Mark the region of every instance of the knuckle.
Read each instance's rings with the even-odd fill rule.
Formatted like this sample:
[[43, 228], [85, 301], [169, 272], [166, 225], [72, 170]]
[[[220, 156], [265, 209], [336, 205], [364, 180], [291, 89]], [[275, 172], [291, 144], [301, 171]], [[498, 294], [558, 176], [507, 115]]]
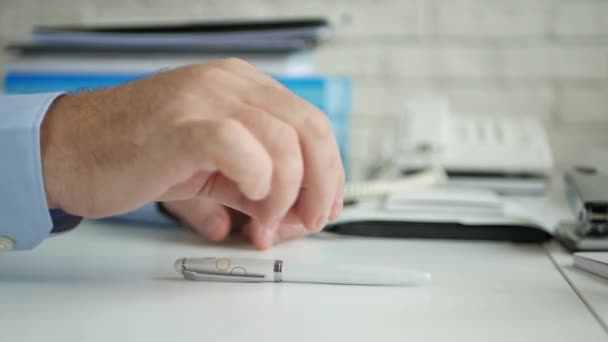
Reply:
[[[201, 105], [200, 96], [194, 92], [183, 88], [173, 94], [165, 103], [166, 104], [157, 107], [160, 115], [161, 114], [170, 121], [166, 124], [175, 125], [179, 125], [196, 117], [196, 113], [192, 109]], [[151, 110], [151, 115], [154, 115], [155, 110]]]
[[192, 64], [190, 65], [184, 66], [184, 67], [180, 69], [185, 73], [189, 75], [193, 75], [199, 77], [203, 75], [210, 69], [208, 65], [200, 64]]
[[228, 58], [224, 58], [217, 61], [215, 63], [218, 67], [230, 70], [239, 69], [243, 68], [244, 67], [251, 67], [251, 64], [250, 64], [242, 59], [234, 57], [230, 57]]
[[299, 182], [303, 176], [303, 161], [297, 131], [291, 126], [281, 121], [277, 120], [272, 129], [271, 137], [273, 153], [277, 164], [275, 168], [279, 169], [283, 176], [282, 177], [287, 182]]
[[210, 84], [215, 84], [219, 83], [227, 77], [227, 73], [223, 69], [216, 67], [205, 67], [197, 73], [199, 79], [210, 82]]
[[217, 122], [211, 133], [213, 138], [221, 145], [225, 146], [233, 144], [236, 141], [238, 141], [238, 137], [243, 134], [242, 133], [243, 128], [236, 120], [228, 118]]
[[275, 99], [275, 101], [282, 103], [287, 107], [292, 108], [298, 108], [298, 100], [296, 95], [286, 88], [279, 84], [269, 83], [263, 84], [256, 84], [255, 86], [251, 87], [249, 92], [245, 94], [244, 98], [245, 102], [250, 103], [255, 103], [257, 99], [261, 98], [268, 99]]
[[172, 131], [177, 142], [175, 150], [180, 152], [174, 157], [186, 165], [191, 165], [191, 164], [212, 166], [217, 162], [216, 158], [229, 158], [235, 151], [239, 150], [238, 146], [244, 133], [244, 128], [240, 123], [233, 119], [228, 118], [220, 121], [204, 120], [197, 119], [185, 121]]
[[255, 106], [255, 104], [259, 103], [261, 99], [268, 99], [270, 93], [266, 89], [266, 85], [254, 84], [241, 93], [239, 97], [240, 100], [243, 104], [248, 105]]
[[332, 136], [333, 133], [331, 124], [327, 116], [323, 114], [318, 114], [314, 113], [307, 116], [303, 121], [302, 125], [303, 129], [311, 135], [311, 137], [318, 139], [326, 139]]
[[254, 127], [259, 126], [267, 126], [268, 124], [267, 116], [265, 112], [252, 106], [246, 105], [236, 105], [231, 114], [232, 118], [236, 118], [246, 126]]
[[276, 150], [280, 157], [279, 157], [281, 165], [279, 167], [284, 175], [283, 177], [286, 182], [295, 183], [299, 183], [302, 179], [304, 175], [304, 163], [300, 149], [298, 135], [295, 129], [287, 124], [282, 124], [280, 131], [276, 136]]
[[275, 149], [276, 150], [281, 153], [289, 155], [296, 155], [299, 151], [299, 141], [298, 134], [295, 128], [281, 121], [277, 120], [271, 129], [271, 138], [275, 143], [273, 144]]
[[210, 84], [214, 84], [222, 81], [226, 79], [228, 75], [228, 73], [225, 69], [221, 68], [219, 64], [215, 62], [212, 62], [207, 64], [194, 64], [182, 67], [183, 72], [185, 72], [188, 76], [188, 77], [198, 81], [210, 82]]

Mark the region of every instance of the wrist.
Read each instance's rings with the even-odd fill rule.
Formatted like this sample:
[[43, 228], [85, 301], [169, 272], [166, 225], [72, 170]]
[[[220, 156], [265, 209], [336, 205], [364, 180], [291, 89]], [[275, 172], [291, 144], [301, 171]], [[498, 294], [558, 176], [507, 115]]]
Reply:
[[57, 178], [56, 166], [54, 160], [58, 152], [57, 150], [61, 148], [61, 128], [60, 123], [62, 114], [67, 110], [69, 99], [69, 95], [61, 95], [53, 101], [43, 119], [40, 129], [41, 156], [43, 173], [43, 177], [47, 203], [49, 209], [61, 209], [60, 198], [59, 194], [61, 191], [61, 181]]

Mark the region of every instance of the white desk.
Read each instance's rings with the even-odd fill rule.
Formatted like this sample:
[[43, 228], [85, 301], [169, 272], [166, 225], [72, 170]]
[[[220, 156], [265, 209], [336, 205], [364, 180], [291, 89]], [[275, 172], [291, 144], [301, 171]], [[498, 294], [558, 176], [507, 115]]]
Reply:
[[605, 279], [583, 270], [574, 267], [573, 262], [573, 258], [571, 254], [556, 242], [551, 242], [545, 246], [560, 269], [573, 288], [586, 303], [604, 326], [608, 332], [608, 279]]
[[434, 278], [433, 285], [415, 288], [292, 284], [244, 284], [191, 282], [180, 279], [174, 272], [172, 264], [176, 258], [186, 256], [261, 255], [256, 251], [233, 243], [220, 246], [208, 246], [198, 242], [187, 231], [123, 226], [86, 222], [72, 233], [50, 239], [34, 251], [3, 254], [0, 258], [0, 339], [4, 341], [292, 341], [565, 341], [605, 341], [608, 336], [551, 262], [541, 246], [478, 242], [315, 237], [282, 245], [262, 254], [268, 257], [280, 257], [286, 259], [340, 259], [361, 263], [379, 263], [431, 271]]

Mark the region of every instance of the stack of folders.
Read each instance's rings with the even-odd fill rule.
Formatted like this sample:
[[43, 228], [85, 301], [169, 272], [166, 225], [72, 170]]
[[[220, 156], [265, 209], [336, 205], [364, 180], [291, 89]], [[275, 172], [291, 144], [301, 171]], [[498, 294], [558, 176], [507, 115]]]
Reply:
[[13, 94], [62, 91], [73, 92], [114, 86], [183, 65], [209, 62], [218, 58], [237, 57], [246, 60], [262, 71], [270, 74], [295, 93], [318, 107], [328, 115], [334, 128], [345, 164], [348, 150], [348, 131], [351, 101], [351, 83], [346, 77], [319, 75], [315, 73], [315, 48], [329, 37], [331, 32], [328, 22], [321, 18], [303, 18], [284, 20], [254, 20], [220, 21], [164, 25], [132, 26], [98, 26], [40, 27], [33, 30], [30, 42], [12, 44], [8, 47], [13, 55], [4, 78], [5, 93]]

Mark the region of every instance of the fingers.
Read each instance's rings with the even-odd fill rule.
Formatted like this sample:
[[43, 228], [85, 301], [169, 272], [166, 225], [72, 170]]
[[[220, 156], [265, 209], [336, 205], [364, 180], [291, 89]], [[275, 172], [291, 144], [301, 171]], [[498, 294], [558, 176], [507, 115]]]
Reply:
[[[243, 212], [253, 217], [269, 229], [274, 229], [280, 220], [285, 216], [298, 197], [303, 176], [303, 163], [297, 134], [293, 128], [281, 121], [253, 107], [241, 106], [232, 119], [215, 122], [203, 122], [200, 126], [198, 132], [180, 136], [192, 140], [189, 155], [198, 155], [199, 168], [215, 169], [218, 171], [209, 175], [198, 194]], [[178, 187], [174, 187], [172, 193], [194, 183], [194, 181], [188, 181]]]
[[185, 200], [190, 199], [198, 195], [202, 186], [207, 182], [209, 178], [214, 173], [207, 171], [199, 171], [185, 181], [176, 184], [171, 187], [164, 193], [157, 198], [156, 201], [162, 201], [160, 202], [170, 201], [174, 201]]
[[[344, 176], [344, 172], [331, 126], [327, 117], [314, 106], [295, 95], [286, 88], [244, 62], [232, 59], [211, 64], [210, 71], [201, 73], [200, 84], [212, 83], [223, 89], [229, 90], [228, 95], [216, 95], [215, 105], [221, 102], [221, 107], [231, 115], [219, 115], [209, 120], [217, 127], [190, 128], [189, 135], [195, 143], [189, 143], [190, 154], [201, 154], [199, 170], [217, 170], [204, 185], [200, 194], [211, 196], [222, 203], [247, 213], [269, 229], [275, 226], [288, 212], [294, 213], [305, 226], [312, 231], [319, 231], [339, 210]], [[212, 155], [206, 159], [202, 155]], [[235, 188], [243, 194], [238, 194]]]
[[[299, 101], [294, 101], [289, 94], [284, 92], [285, 96], [277, 96], [274, 109], [266, 108], [267, 111], [274, 110], [283, 119], [292, 124], [298, 132], [304, 165], [304, 173], [300, 192], [296, 204], [296, 211], [307, 228], [312, 231], [320, 231], [328, 220], [332, 206], [341, 187], [340, 183], [344, 173], [337, 146], [330, 124], [326, 116], [316, 110], [303, 111], [304, 106], [299, 106]], [[294, 114], [299, 112], [307, 116], [299, 121]]]
[[240, 229], [242, 234], [245, 239], [253, 244], [257, 249], [265, 249], [282, 242], [307, 236], [311, 233], [302, 224], [292, 224], [281, 222], [277, 230], [269, 230], [264, 226], [254, 220], [249, 219], [241, 213], [235, 212], [211, 200], [203, 198], [196, 198], [187, 200], [163, 202], [164, 207], [184, 224], [191, 228], [205, 239], [212, 242], [217, 242], [222, 241], [227, 238], [232, 229]]
[[[227, 119], [219, 121], [203, 121], [187, 125], [177, 133], [180, 138], [181, 152], [185, 154], [187, 161], [195, 161], [190, 165], [195, 170], [216, 170], [233, 182], [244, 196], [252, 201], [261, 199], [267, 196], [270, 190], [272, 175], [273, 162], [266, 149], [251, 132], [236, 120]], [[201, 194], [215, 194], [213, 187], [214, 183], [212, 174], [201, 190]]]
[[224, 240], [230, 232], [232, 221], [225, 207], [207, 199], [201, 198], [195, 198], [190, 200], [166, 202], [162, 204], [183, 223], [187, 225], [202, 236], [206, 240], [215, 242]]
[[280, 224], [277, 230], [271, 231], [267, 230], [257, 222], [252, 220], [244, 226], [241, 233], [245, 239], [249, 241], [258, 249], [263, 250], [282, 242], [304, 237], [310, 235], [310, 231], [300, 224]]
[[273, 230], [277, 228], [278, 222], [284, 219], [290, 209], [295, 203], [299, 193], [303, 177], [303, 160], [297, 132], [289, 125], [262, 111], [250, 106], [245, 106], [245, 108], [235, 114], [235, 118], [244, 123], [265, 147], [272, 160], [272, 170], [271, 191], [266, 198], [253, 204], [251, 210], [253, 214], [246, 212], [255, 218], [268, 229]]
[[[282, 221], [275, 230], [269, 230], [265, 226], [241, 213], [226, 207], [206, 198], [199, 197], [187, 200], [173, 201], [163, 202], [163, 206], [173, 215], [208, 241], [215, 242], [224, 241], [233, 229], [240, 230], [244, 239], [250, 242], [258, 249], [266, 249], [281, 242], [303, 237], [311, 234], [303, 225], [290, 223], [287, 221]], [[289, 220], [290, 214], [286, 215]]]
[[[223, 204], [244, 212], [253, 217], [261, 223], [268, 229], [275, 229], [279, 221], [283, 219], [296, 200], [300, 191], [303, 177], [303, 160], [298, 133], [292, 126], [279, 119], [256, 106], [227, 98], [223, 98], [224, 103], [222, 107], [229, 108], [230, 116], [230, 121], [240, 124], [239, 128], [244, 128], [258, 143], [265, 151], [271, 162], [271, 178], [268, 186], [272, 189], [264, 198], [248, 196], [249, 201], [238, 194], [229, 180], [237, 184], [239, 190], [243, 190], [239, 182], [245, 179], [255, 181], [259, 179], [255, 174], [243, 175], [239, 166], [249, 164], [251, 168], [257, 165], [249, 158], [235, 164], [236, 169], [232, 174], [225, 172], [220, 163], [215, 163], [220, 174], [207, 182], [200, 194], [209, 196]], [[207, 80], [211, 79], [220, 86], [227, 87], [238, 93], [245, 93], [251, 84], [228, 72], [215, 70], [211, 76], [207, 76]], [[244, 133], [224, 124], [225, 133], [218, 133], [206, 139], [218, 140], [222, 141], [222, 146], [234, 144], [247, 145], [247, 140], [238, 140]], [[224, 152], [221, 146], [204, 149], [219, 156], [221, 160], [229, 161], [238, 157]], [[221, 117], [217, 119], [218, 124], [223, 122], [227, 119]], [[272, 102], [274, 97], [267, 97], [264, 102]], [[227, 132], [232, 129], [232, 133]]]
[[311, 104], [298, 97], [276, 81], [257, 70], [247, 63], [230, 59], [218, 63], [219, 67], [232, 72], [236, 75], [243, 78], [257, 86], [246, 88], [243, 98], [244, 102], [260, 108], [287, 123], [297, 131], [301, 147], [304, 165], [304, 172], [301, 189], [296, 204], [296, 211], [308, 229], [319, 232], [333, 214], [339, 211], [339, 201], [342, 195], [344, 172], [340, 158], [339, 151], [327, 116]]

